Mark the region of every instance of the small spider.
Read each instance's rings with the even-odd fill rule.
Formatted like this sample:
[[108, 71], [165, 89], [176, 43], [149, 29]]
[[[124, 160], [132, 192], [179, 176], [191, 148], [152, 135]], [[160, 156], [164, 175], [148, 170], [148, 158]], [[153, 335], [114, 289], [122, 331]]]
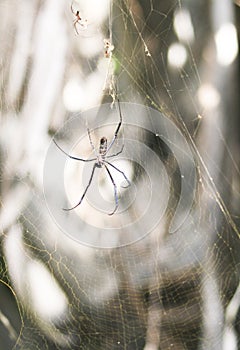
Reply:
[[113, 137], [109, 145], [105, 136], [101, 137], [100, 142], [98, 153], [96, 150], [91, 138], [90, 131], [91, 130], [87, 129], [90, 143], [91, 146], [96, 155], [96, 157], [88, 159], [84, 159], [72, 156], [65, 152], [57, 143], [53, 138], [53, 140], [56, 145], [65, 155], [74, 160], [82, 161], [87, 162], [95, 161], [92, 170], [90, 178], [88, 183], [78, 203], [70, 208], [63, 208], [63, 210], [68, 211], [72, 210], [78, 207], [82, 202], [87, 192], [87, 191], [91, 184], [96, 168], [105, 168], [108, 175], [112, 183], [114, 188], [114, 192], [115, 206], [114, 210], [107, 215], [113, 215], [116, 211], [119, 205], [119, 200], [117, 191], [117, 187], [113, 177], [109, 169], [109, 166], [120, 172], [128, 184], [126, 187], [130, 186], [132, 184], [124, 173], [124, 172], [119, 169], [114, 165], [107, 160], [108, 159], [116, 156], [123, 152], [123, 145], [120, 151], [114, 154], [108, 155], [109, 150], [111, 149], [115, 142], [122, 124], [122, 115], [119, 101], [117, 98], [120, 118], [120, 120], [118, 124]]
[[72, 3], [71, 6], [71, 11], [74, 15], [76, 18], [73, 25], [77, 34], [79, 34], [79, 33], [77, 29], [77, 24], [78, 24], [85, 29], [87, 28], [87, 19], [83, 19], [81, 18], [79, 10], [75, 11], [74, 12], [73, 5]]
[[104, 54], [106, 58], [110, 58], [112, 54], [112, 52], [114, 49], [114, 45], [112, 45], [110, 39], [105, 39], [103, 40], [104, 42], [104, 50], [105, 48]]

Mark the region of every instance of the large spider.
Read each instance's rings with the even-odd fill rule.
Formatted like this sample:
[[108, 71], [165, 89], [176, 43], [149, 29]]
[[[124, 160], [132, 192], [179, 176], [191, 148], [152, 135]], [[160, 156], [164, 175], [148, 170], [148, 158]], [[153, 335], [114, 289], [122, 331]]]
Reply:
[[82, 161], [87, 162], [95, 161], [92, 170], [90, 178], [88, 183], [78, 203], [70, 208], [63, 208], [63, 210], [68, 211], [72, 210], [78, 207], [82, 202], [87, 192], [87, 191], [91, 184], [96, 168], [105, 168], [110, 179], [113, 185], [114, 189], [115, 206], [114, 210], [107, 215], [113, 215], [117, 209], [119, 204], [119, 200], [117, 191], [117, 187], [113, 177], [108, 167], [109, 166], [120, 172], [128, 184], [126, 187], [130, 186], [131, 184], [124, 172], [119, 169], [114, 165], [107, 160], [108, 159], [118, 155], [123, 151], [123, 145], [120, 151], [114, 154], [108, 155], [109, 150], [111, 149], [115, 142], [122, 124], [122, 115], [119, 101], [117, 98], [120, 120], [118, 124], [113, 137], [109, 145], [108, 145], [106, 136], [101, 137], [100, 142], [98, 153], [92, 141], [90, 131], [91, 130], [87, 129], [88, 133], [89, 140], [92, 148], [95, 153], [96, 157], [88, 159], [84, 159], [76, 157], [70, 155], [61, 148], [53, 138], [53, 140], [56, 145], [65, 155], [74, 160]]

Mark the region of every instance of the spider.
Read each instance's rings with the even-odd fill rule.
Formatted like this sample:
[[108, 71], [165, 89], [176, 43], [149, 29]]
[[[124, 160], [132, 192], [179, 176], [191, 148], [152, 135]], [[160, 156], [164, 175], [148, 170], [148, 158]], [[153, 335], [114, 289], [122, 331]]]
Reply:
[[75, 11], [74, 12], [73, 5], [72, 3], [71, 5], [71, 11], [74, 15], [76, 18], [73, 25], [77, 34], [79, 34], [78, 30], [77, 29], [77, 24], [78, 24], [84, 28], [82, 29], [86, 29], [87, 25], [87, 19], [83, 20], [80, 15], [80, 11], [79, 10]]
[[117, 191], [117, 187], [113, 177], [108, 167], [110, 167], [121, 173], [124, 178], [129, 185], [122, 187], [128, 187], [132, 184], [127, 177], [124, 172], [119, 169], [114, 165], [107, 160], [108, 159], [116, 156], [122, 153], [124, 145], [122, 147], [118, 152], [114, 154], [108, 155], [108, 153], [114, 144], [117, 138], [120, 129], [122, 124], [122, 115], [119, 101], [117, 98], [120, 120], [118, 124], [113, 137], [109, 145], [106, 136], [101, 137], [98, 152], [97, 152], [95, 147], [92, 141], [90, 131], [91, 130], [87, 129], [89, 140], [91, 146], [96, 155], [96, 157], [88, 159], [84, 159], [76, 157], [70, 155], [61, 148], [53, 138], [53, 140], [56, 146], [68, 157], [74, 160], [82, 161], [87, 162], [95, 161], [92, 170], [88, 183], [78, 203], [70, 208], [63, 208], [63, 210], [68, 211], [72, 210], [78, 207], [82, 202], [87, 192], [87, 191], [91, 184], [96, 168], [105, 168], [106, 171], [112, 183], [114, 190], [115, 207], [113, 211], [107, 215], [113, 215], [116, 211], [119, 205], [119, 200]]
[[114, 45], [112, 45], [110, 39], [105, 39], [103, 40], [104, 42], [104, 50], [105, 48], [104, 54], [106, 58], [110, 58], [112, 54], [112, 52], [114, 49]]

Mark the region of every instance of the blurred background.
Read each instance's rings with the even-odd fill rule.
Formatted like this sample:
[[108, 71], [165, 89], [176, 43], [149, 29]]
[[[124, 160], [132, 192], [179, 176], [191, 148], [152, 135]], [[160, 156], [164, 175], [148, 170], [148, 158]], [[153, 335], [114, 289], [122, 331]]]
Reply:
[[[238, 1], [224, 0], [177, 0], [91, 0], [87, 1], [47, 0], [3, 0], [0, 4], [1, 131], [0, 148], [1, 237], [0, 278], [0, 349], [32, 350], [37, 349], [140, 349], [149, 350], [170, 349], [233, 350], [240, 349], [240, 219], [240, 195], [239, 148], [240, 144], [239, 89], [239, 52], [240, 10]], [[98, 145], [102, 130], [110, 140], [120, 118], [117, 98], [122, 108], [123, 124], [115, 153], [124, 145], [128, 160], [120, 159], [118, 165], [130, 178], [135, 195], [124, 189], [119, 189], [119, 202], [130, 203], [124, 213], [117, 213], [110, 217], [94, 208], [88, 201], [79, 207], [74, 221], [59, 209], [62, 220], [73, 225], [83, 240], [66, 233], [52, 215], [48, 200], [56, 201], [57, 208], [69, 207], [54, 181], [64, 175], [55, 165], [55, 158], [64, 156], [59, 149], [51, 153], [53, 136], [66, 151], [73, 149], [77, 157], [90, 157], [92, 151], [85, 131], [90, 127], [94, 144]], [[83, 190], [81, 183], [83, 170], [67, 162], [65, 189], [68, 201], [76, 202]], [[101, 175], [96, 183], [104, 199], [114, 208], [113, 185]], [[159, 215], [153, 216], [146, 200], [146, 193], [161, 193], [153, 207]], [[176, 126], [188, 148], [184, 148], [178, 134], [168, 135], [161, 130], [169, 123]], [[91, 236], [90, 225], [95, 226], [98, 245], [84, 244], [84, 239]], [[52, 165], [50, 187], [43, 181], [47, 162]], [[177, 208], [181, 223], [174, 232], [170, 230]], [[99, 123], [98, 107], [106, 102], [106, 112]], [[160, 116], [152, 120], [147, 111], [152, 107]], [[182, 151], [185, 167], [179, 164], [177, 149]], [[68, 130], [71, 120], [78, 120], [77, 129]], [[128, 139], [140, 143], [139, 147], [128, 147]], [[145, 224], [128, 227], [144, 217]], [[133, 237], [131, 244], [122, 244], [128, 236]], [[115, 239], [110, 248], [106, 242], [109, 237]], [[167, 197], [160, 182], [169, 187]], [[194, 161], [194, 173], [189, 164], [191, 156]], [[191, 173], [189, 185], [183, 179]], [[146, 107], [138, 113], [137, 104]], [[104, 129], [104, 122], [114, 124]], [[150, 158], [146, 149], [152, 149]], [[164, 170], [160, 171], [158, 160]], [[119, 234], [112, 233], [116, 227]]]

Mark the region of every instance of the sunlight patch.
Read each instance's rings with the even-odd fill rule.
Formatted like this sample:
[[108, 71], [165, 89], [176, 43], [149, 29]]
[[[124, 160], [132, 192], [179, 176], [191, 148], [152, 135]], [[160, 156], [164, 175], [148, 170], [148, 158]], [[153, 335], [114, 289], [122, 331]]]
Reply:
[[177, 10], [174, 15], [174, 29], [180, 41], [188, 42], [192, 42], [194, 39], [194, 30], [190, 14], [188, 10], [184, 9], [180, 8], [182, 9]]
[[199, 102], [204, 108], [208, 109], [212, 109], [217, 107], [220, 102], [220, 95], [216, 88], [211, 84], [207, 83], [206, 84], [202, 84], [200, 88], [198, 90], [197, 94]]
[[168, 50], [168, 61], [169, 65], [175, 68], [182, 68], [185, 64], [187, 60], [187, 53], [186, 49], [183, 44], [178, 43], [174, 43], [172, 44], [171, 44]]
[[238, 51], [238, 46], [237, 35], [235, 26], [231, 23], [224, 23], [219, 29], [216, 33], [215, 36], [216, 47], [217, 53], [217, 59], [219, 63], [220, 64], [226, 66], [231, 64], [235, 59], [237, 55]]
[[63, 98], [64, 104], [67, 110], [73, 112], [75, 112], [81, 110], [85, 96], [83, 85], [84, 84], [81, 84], [80, 80], [75, 79], [71, 79], [71, 80], [67, 82], [64, 88], [63, 93]]
[[237, 350], [237, 337], [234, 331], [234, 329], [230, 328], [226, 328], [223, 335], [223, 350]]
[[29, 282], [29, 290], [33, 305], [35, 309], [42, 317], [47, 318], [53, 318], [60, 317], [66, 311], [67, 305], [67, 300], [65, 295], [58, 285], [54, 278], [42, 263], [33, 261], [28, 264], [27, 270]]

